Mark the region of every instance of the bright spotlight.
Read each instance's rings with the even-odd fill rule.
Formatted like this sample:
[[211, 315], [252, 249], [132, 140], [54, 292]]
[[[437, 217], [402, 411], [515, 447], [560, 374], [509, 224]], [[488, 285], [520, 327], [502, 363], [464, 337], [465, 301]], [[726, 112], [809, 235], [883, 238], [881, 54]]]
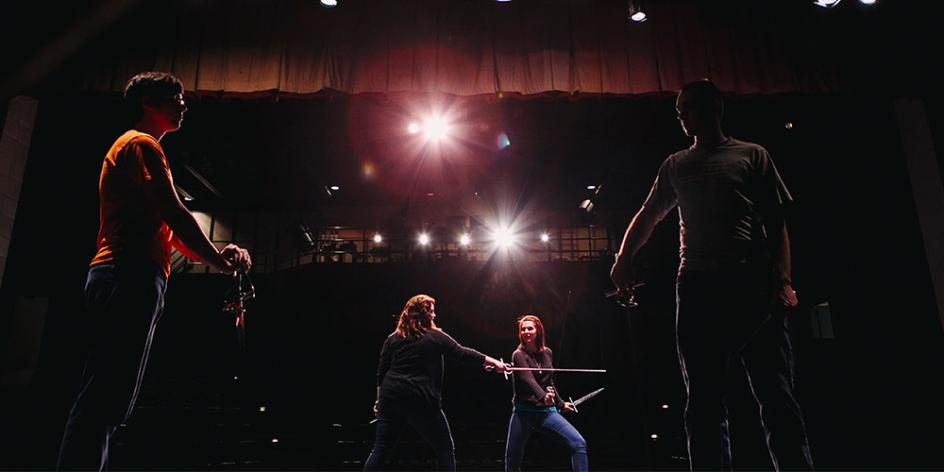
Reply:
[[412, 122], [408, 125], [407, 129], [410, 134], [417, 134], [420, 130], [420, 126], [417, 122]]
[[320, 0], [321, 5], [327, 8], [331, 8], [336, 7], [338, 3], [337, 0]]
[[509, 228], [501, 228], [494, 233], [494, 240], [497, 245], [502, 248], [510, 248], [515, 245], [516, 240], [515, 236]]
[[860, 2], [861, 3], [865, 5], [872, 5], [876, 3], [876, 0], [859, 0]]
[[426, 135], [429, 139], [438, 140], [442, 139], [448, 136], [448, 125], [444, 119], [440, 118], [434, 118], [426, 121], [424, 128]]
[[469, 235], [470, 234], [464, 233], [460, 236], [460, 241], [459, 241], [462, 246], [467, 246], [471, 243], [471, 239]]
[[341, 188], [337, 185], [333, 185], [329, 188], [333, 191], [339, 191], [340, 189]]
[[550, 238], [549, 234], [545, 232], [540, 234], [540, 240], [544, 243], [545, 243], [549, 242]]
[[375, 233], [373, 237], [373, 242], [378, 244], [382, 243], [383, 239], [380, 233]]
[[837, 6], [840, 2], [842, 0], [816, 0], [815, 2], [814, 0], [814, 5], [825, 8], [831, 8]]
[[419, 236], [418, 240], [420, 244], [424, 246], [428, 245], [430, 241], [430, 236], [426, 233], [421, 233]]
[[641, 5], [639, 0], [630, 0], [628, 7], [628, 15], [629, 19], [633, 21], [638, 23], [645, 22], [648, 18]]

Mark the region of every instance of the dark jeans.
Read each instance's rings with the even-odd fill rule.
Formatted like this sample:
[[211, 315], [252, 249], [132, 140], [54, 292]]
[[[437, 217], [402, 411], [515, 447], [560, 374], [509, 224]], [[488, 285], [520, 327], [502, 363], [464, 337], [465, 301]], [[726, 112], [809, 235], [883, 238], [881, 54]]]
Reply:
[[375, 434], [375, 442], [364, 467], [364, 471], [383, 470], [383, 466], [388, 454], [396, 443], [404, 426], [408, 424], [434, 449], [438, 463], [438, 470], [454, 471], [456, 467], [453, 440], [447, 419], [440, 408], [428, 405], [420, 405], [403, 402], [386, 401], [382, 403], [378, 416]]
[[588, 471], [587, 443], [579, 432], [560, 414], [555, 411], [537, 412], [517, 411], [512, 413], [509, 424], [505, 456], [505, 471], [520, 471], [526, 444], [532, 432], [538, 432], [554, 438], [564, 444], [571, 453], [571, 467], [573, 471]]
[[730, 467], [730, 453], [725, 401], [732, 369], [744, 369], [759, 409], [772, 463], [777, 470], [812, 470], [813, 466], [805, 426], [800, 407], [793, 394], [793, 364], [787, 321], [783, 313], [771, 313], [771, 289], [768, 273], [747, 270], [735, 273], [681, 272], [677, 282], [677, 305], [676, 330], [678, 354], [687, 391], [687, 402], [684, 416], [691, 470], [716, 470]]
[[82, 376], [78, 395], [70, 412], [61, 445], [57, 468], [65, 470], [104, 470], [107, 465], [109, 440], [119, 426], [131, 414], [143, 377], [154, 332], [163, 307], [166, 280], [162, 270], [155, 263], [143, 262], [95, 265], [89, 269], [85, 290], [91, 347]]

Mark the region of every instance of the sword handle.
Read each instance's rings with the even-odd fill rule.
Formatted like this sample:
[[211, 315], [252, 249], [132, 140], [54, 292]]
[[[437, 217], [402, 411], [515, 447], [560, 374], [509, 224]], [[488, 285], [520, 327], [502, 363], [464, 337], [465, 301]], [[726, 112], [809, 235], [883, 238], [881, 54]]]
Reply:
[[568, 398], [569, 402], [572, 406], [574, 410], [574, 413], [579, 413], [579, 412], [576, 407], [576, 405], [573, 400], [572, 397], [569, 396]]
[[[507, 381], [509, 378], [509, 374], [507, 370], [506, 369], [503, 373], [504, 379]], [[498, 359], [504, 364], [503, 358]]]

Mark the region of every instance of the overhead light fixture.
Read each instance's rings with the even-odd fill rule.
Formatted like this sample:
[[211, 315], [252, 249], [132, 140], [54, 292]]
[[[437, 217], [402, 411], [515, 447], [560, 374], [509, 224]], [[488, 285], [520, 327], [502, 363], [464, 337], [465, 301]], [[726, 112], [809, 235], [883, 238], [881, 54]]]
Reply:
[[440, 117], [434, 117], [424, 123], [423, 129], [428, 139], [439, 140], [446, 138], [449, 134], [449, 125], [446, 120]]
[[337, 0], [320, 0], [320, 2], [323, 7], [330, 8], [337, 6], [338, 2]]
[[861, 3], [865, 5], [872, 5], [876, 3], [876, 0], [859, 0], [860, 2]]
[[628, 7], [628, 16], [631, 21], [639, 23], [644, 22], [648, 19], [647, 15], [644, 11], [641, 4], [641, 0], [629, 0]]
[[840, 2], [842, 0], [815, 0], [814, 5], [825, 8], [831, 8], [837, 6]]
[[175, 185], [178, 194], [179, 194], [183, 201], [190, 202], [194, 200], [194, 197], [181, 187]]
[[500, 227], [493, 231], [492, 238], [497, 247], [505, 249], [510, 249], [517, 243], [517, 237], [509, 227]]

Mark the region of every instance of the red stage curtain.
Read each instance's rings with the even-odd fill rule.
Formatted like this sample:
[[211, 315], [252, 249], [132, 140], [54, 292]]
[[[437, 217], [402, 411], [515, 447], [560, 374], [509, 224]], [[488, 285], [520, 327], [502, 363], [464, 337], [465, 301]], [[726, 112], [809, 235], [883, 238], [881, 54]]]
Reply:
[[787, 92], [831, 93], [843, 88], [834, 65], [834, 51], [819, 47], [830, 40], [823, 17], [805, 2], [709, 2], [649, 1], [650, 20], [641, 24], [628, 22], [624, 0], [516, 0], [507, 4], [486, 0], [340, 0], [340, 6], [326, 10], [315, 0], [172, 0], [135, 9], [86, 50], [80, 67], [71, 70], [81, 76], [81, 89], [118, 91], [133, 72], [150, 69], [172, 71], [183, 80], [187, 89], [201, 92], [311, 94], [327, 89], [348, 93], [435, 92], [469, 96], [501, 92], [526, 95], [553, 92], [599, 94], [638, 94], [671, 92], [687, 81], [708, 76], [724, 90], [740, 94], [765, 94]]

